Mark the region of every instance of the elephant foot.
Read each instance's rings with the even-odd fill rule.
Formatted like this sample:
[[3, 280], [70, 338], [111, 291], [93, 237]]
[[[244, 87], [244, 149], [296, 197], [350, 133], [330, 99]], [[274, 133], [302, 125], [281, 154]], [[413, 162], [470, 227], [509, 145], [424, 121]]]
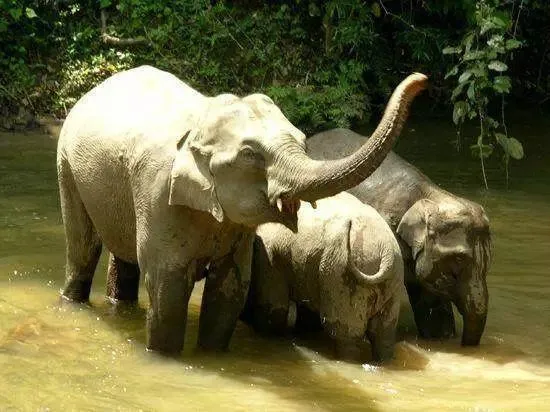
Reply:
[[66, 283], [61, 293], [62, 300], [70, 302], [79, 303], [85, 303], [89, 301], [90, 291], [91, 293], [92, 280], [86, 280], [72, 279]]
[[107, 297], [110, 302], [117, 305], [120, 302], [127, 302], [130, 304], [136, 304], [138, 300], [139, 281], [140, 273], [138, 265], [136, 264], [126, 262], [112, 254], [111, 253], [109, 261], [107, 281]]
[[186, 321], [186, 317], [177, 319], [173, 317], [172, 321], [165, 319], [160, 320], [153, 312], [153, 311], [149, 309], [147, 319], [147, 340], [146, 347], [147, 351], [161, 354], [165, 356], [175, 356], [181, 353], [184, 345], [184, 340]]

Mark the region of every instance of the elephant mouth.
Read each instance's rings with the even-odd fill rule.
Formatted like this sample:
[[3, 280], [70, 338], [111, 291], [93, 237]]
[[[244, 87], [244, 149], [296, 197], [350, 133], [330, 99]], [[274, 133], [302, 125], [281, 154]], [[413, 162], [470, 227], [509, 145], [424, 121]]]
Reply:
[[294, 232], [298, 231], [297, 230], [297, 224], [298, 218], [297, 214], [300, 208], [300, 201], [296, 199], [292, 198], [278, 197], [272, 206], [273, 212], [277, 215], [278, 219], [277, 220], [284, 225]]

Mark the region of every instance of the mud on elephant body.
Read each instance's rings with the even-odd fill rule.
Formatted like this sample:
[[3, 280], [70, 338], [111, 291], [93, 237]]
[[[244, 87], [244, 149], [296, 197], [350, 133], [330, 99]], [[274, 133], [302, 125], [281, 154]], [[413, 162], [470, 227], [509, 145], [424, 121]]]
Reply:
[[[491, 239], [488, 218], [480, 205], [452, 194], [440, 188], [416, 168], [391, 151], [377, 170], [360, 184], [348, 191], [362, 201], [373, 206], [389, 223], [401, 244], [405, 261], [405, 282], [420, 336], [427, 338], [445, 338], [455, 335], [455, 322], [451, 302], [455, 304], [464, 319], [462, 339], [464, 345], [478, 345], [485, 326], [488, 306], [488, 295], [486, 277], [491, 261]], [[317, 159], [330, 159], [351, 153], [368, 139], [347, 129], [335, 129], [312, 136], [307, 142], [308, 155]]]
[[371, 343], [373, 358], [377, 360], [386, 360], [392, 357], [401, 297], [403, 293], [403, 263], [399, 246], [386, 222], [374, 209], [345, 192], [335, 196], [318, 201], [316, 209], [304, 202], [298, 214], [298, 231], [294, 233], [280, 224], [265, 224], [258, 227], [253, 256], [252, 280], [249, 296], [242, 319], [251, 323], [260, 332], [280, 333], [286, 330], [290, 309], [296, 305], [303, 305], [319, 316], [324, 330], [336, 343], [338, 348], [361, 347], [367, 338]]
[[227, 347], [248, 290], [252, 248], [255, 226], [265, 222], [278, 222], [295, 229], [299, 199], [314, 201], [352, 187], [376, 168], [393, 145], [405, 119], [412, 99], [426, 86], [426, 76], [412, 74], [398, 86], [391, 99], [374, 138], [352, 155], [335, 161], [314, 161], [305, 154], [305, 135], [290, 123], [268, 96], [255, 94], [241, 98], [229, 93], [207, 98], [170, 74], [147, 65], [114, 75], [83, 96], [69, 113], [60, 134], [57, 153], [57, 165], [62, 214], [67, 243], [64, 298], [74, 301], [87, 301], [94, 273], [103, 244], [111, 253], [108, 284], [109, 297], [113, 300], [135, 300], [140, 273], [144, 275], [150, 302], [147, 319], [147, 348], [164, 352], [179, 352], [183, 347], [188, 302], [194, 283], [204, 264], [209, 263], [211, 275], [207, 277], [199, 324], [199, 345], [204, 348], [223, 349]]

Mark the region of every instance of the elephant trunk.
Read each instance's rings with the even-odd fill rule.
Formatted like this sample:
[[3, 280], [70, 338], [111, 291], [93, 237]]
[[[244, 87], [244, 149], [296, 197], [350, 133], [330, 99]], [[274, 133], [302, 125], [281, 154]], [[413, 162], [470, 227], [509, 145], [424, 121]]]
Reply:
[[427, 87], [427, 77], [419, 72], [410, 75], [400, 83], [393, 93], [386, 108], [382, 119], [372, 136], [358, 151], [342, 159], [326, 161], [319, 161], [311, 159], [302, 150], [291, 153], [280, 149], [279, 153], [286, 153], [277, 157], [275, 164], [279, 163], [275, 169], [283, 172], [275, 180], [282, 186], [270, 188], [269, 193], [270, 200], [273, 204], [279, 197], [303, 200], [313, 202], [318, 199], [328, 197], [353, 187], [360, 183], [376, 170], [392, 147], [401, 131], [408, 114], [409, 108], [415, 96]]
[[457, 298], [455, 302], [463, 318], [464, 328], [463, 326], [462, 345], [467, 346], [478, 346], [485, 327], [488, 310], [488, 301], [489, 299], [486, 278], [487, 272], [489, 268], [491, 259], [491, 245], [490, 236], [487, 236], [485, 240], [478, 240], [475, 245], [474, 250], [474, 257], [471, 275], [468, 281], [464, 281], [459, 288]]
[[461, 342], [463, 346], [475, 346], [479, 345], [481, 337], [484, 331], [485, 326], [486, 322], [487, 312], [486, 310], [485, 312], [480, 314], [476, 313], [465, 313], [463, 316], [464, 327], [463, 328], [462, 340]]

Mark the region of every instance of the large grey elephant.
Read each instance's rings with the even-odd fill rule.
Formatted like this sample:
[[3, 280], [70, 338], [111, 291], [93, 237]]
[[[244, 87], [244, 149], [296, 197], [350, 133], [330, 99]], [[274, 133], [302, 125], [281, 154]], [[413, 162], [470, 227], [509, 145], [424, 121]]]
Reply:
[[315, 209], [307, 203], [303, 203], [298, 213], [298, 229], [295, 233], [281, 224], [269, 223], [259, 226], [254, 247], [251, 286], [242, 319], [251, 323], [259, 332], [280, 333], [286, 331], [292, 301], [295, 305], [303, 306], [318, 315], [324, 330], [336, 342], [338, 351], [345, 351], [351, 348], [360, 353], [366, 338], [370, 341], [374, 361], [389, 360], [393, 355], [395, 334], [403, 291], [403, 261], [399, 245], [387, 223], [375, 210], [348, 193], [341, 194], [318, 201]]
[[[455, 323], [451, 302], [455, 304], [463, 317], [464, 323], [462, 345], [478, 345], [485, 326], [488, 307], [488, 295], [486, 277], [491, 261], [491, 239], [488, 218], [480, 205], [452, 194], [440, 188], [416, 168], [391, 151], [377, 170], [360, 184], [349, 191], [362, 201], [373, 206], [389, 223], [401, 244], [405, 261], [405, 283], [420, 336], [427, 338], [440, 338], [453, 336], [455, 332]], [[335, 129], [315, 135], [306, 141], [308, 154], [315, 159], [331, 159], [351, 153], [371, 139], [346, 129]]]
[[198, 272], [208, 262], [211, 272], [206, 281], [199, 322], [199, 346], [208, 349], [226, 349], [249, 287], [252, 246], [256, 225], [266, 222], [278, 222], [295, 229], [299, 199], [313, 202], [354, 186], [377, 167], [391, 148], [401, 129], [411, 101], [426, 86], [426, 76], [412, 74], [396, 88], [374, 137], [353, 155], [336, 161], [313, 161], [305, 153], [305, 136], [289, 122], [268, 96], [255, 94], [240, 98], [229, 93], [207, 98], [170, 74], [147, 65], [113, 75], [83, 96], [69, 113], [60, 134], [56, 156], [62, 213], [66, 236], [66, 279], [62, 297], [79, 302], [88, 300], [95, 268], [103, 245], [111, 252], [108, 291], [112, 299], [136, 299], [140, 273], [144, 274], [150, 302], [147, 317], [147, 348], [166, 353], [178, 352], [183, 348], [188, 302]]

